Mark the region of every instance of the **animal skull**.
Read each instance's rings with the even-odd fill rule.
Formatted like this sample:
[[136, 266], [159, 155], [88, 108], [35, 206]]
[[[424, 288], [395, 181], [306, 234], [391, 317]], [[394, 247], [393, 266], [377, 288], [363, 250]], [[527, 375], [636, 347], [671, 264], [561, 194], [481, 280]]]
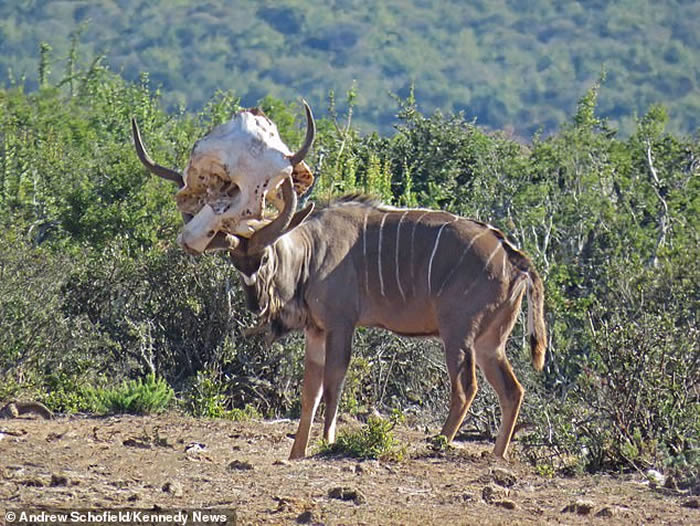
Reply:
[[315, 129], [312, 113], [308, 105], [304, 102], [307, 120], [307, 132], [304, 144], [297, 153], [292, 153], [282, 140], [274, 123], [256, 108], [239, 112], [229, 121], [215, 128], [195, 144], [183, 176], [153, 163], [145, 152], [135, 122], [132, 122], [137, 153], [142, 161], [153, 173], [177, 182], [180, 188], [175, 197], [178, 208], [185, 219], [185, 226], [178, 237], [178, 243], [189, 251], [202, 253], [216, 233], [221, 232], [248, 237], [264, 223], [265, 202], [268, 197], [275, 207], [282, 211], [284, 205], [276, 190], [284, 179], [291, 176], [298, 196], [313, 183], [313, 176], [303, 159], [313, 141]]

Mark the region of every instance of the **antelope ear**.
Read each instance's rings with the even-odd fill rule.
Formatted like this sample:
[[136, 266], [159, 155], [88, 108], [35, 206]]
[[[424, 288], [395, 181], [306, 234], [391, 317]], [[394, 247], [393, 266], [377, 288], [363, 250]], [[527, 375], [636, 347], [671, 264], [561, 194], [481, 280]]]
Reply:
[[287, 233], [293, 230], [301, 224], [310, 214], [314, 209], [314, 203], [310, 203], [307, 207], [295, 213], [288, 227], [286, 228], [285, 233]]

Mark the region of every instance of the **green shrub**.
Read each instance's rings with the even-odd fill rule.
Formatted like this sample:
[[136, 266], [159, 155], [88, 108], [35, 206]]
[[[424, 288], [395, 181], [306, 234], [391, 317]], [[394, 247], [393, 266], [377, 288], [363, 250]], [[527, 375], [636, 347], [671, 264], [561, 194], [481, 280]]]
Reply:
[[95, 388], [85, 384], [78, 375], [69, 374], [64, 371], [57, 371], [46, 377], [46, 385], [47, 391], [45, 395], [40, 397], [43, 403], [55, 412], [72, 414], [80, 412], [91, 413], [97, 412], [99, 408], [97, 402], [95, 395]]
[[144, 380], [140, 379], [123, 382], [121, 386], [114, 388], [98, 388], [93, 390], [96, 410], [101, 413], [119, 413], [142, 414], [160, 413], [168, 407], [174, 396], [173, 390], [164, 379], [158, 378], [153, 374], [148, 374]]
[[[609, 300], [602, 291], [589, 311], [592, 342], [588, 354], [568, 357], [579, 371], [565, 398], [547, 396], [540, 390], [528, 394], [532, 401], [544, 396], [538, 404], [543, 410], [528, 413], [535, 421], [535, 431], [523, 439], [526, 456], [536, 464], [549, 461], [557, 468], [584, 468], [589, 471], [626, 469], [631, 467], [641, 470], [672, 465], [678, 480], [695, 479], [698, 472], [697, 438], [700, 434], [700, 406], [697, 399], [697, 379], [700, 375], [697, 332], [693, 301], [689, 296], [689, 283], [700, 279], [698, 262], [687, 260], [683, 266], [673, 271], [667, 268], [649, 269], [616, 269], [608, 276]], [[614, 298], [616, 309], [607, 307]]]
[[393, 434], [393, 430], [397, 424], [402, 422], [403, 417], [399, 411], [395, 410], [389, 419], [385, 419], [375, 416], [370, 416], [366, 424], [356, 431], [342, 431], [338, 434], [336, 442], [332, 444], [322, 444], [320, 453], [326, 455], [336, 455], [364, 459], [379, 459], [401, 461], [405, 455], [405, 447], [401, 447]]
[[198, 371], [193, 383], [186, 392], [184, 405], [188, 412], [199, 417], [228, 419], [235, 421], [243, 421], [262, 418], [261, 414], [253, 405], [247, 404], [242, 408], [235, 408], [229, 409], [232, 403], [231, 396], [226, 394], [227, 384], [221, 379], [221, 375], [211, 370], [205, 371]]

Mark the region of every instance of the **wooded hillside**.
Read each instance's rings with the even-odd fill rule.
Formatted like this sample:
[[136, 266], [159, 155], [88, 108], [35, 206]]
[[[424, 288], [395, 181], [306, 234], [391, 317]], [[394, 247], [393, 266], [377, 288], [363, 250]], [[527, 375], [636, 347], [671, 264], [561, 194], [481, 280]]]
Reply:
[[374, 2], [356, 0], [204, 1], [81, 0], [75, 1], [35, 0], [0, 4], [0, 84], [25, 83], [29, 90], [37, 86], [37, 50], [44, 40], [53, 47], [50, 79], [63, 78], [72, 38], [80, 39], [79, 60], [87, 63], [104, 53], [111, 67], [132, 82], [144, 71], [150, 74], [153, 87], [162, 87], [164, 103], [174, 111], [181, 105], [197, 112], [217, 89], [234, 91], [248, 107], [268, 94], [290, 101], [303, 96], [322, 114], [330, 89], [342, 100], [355, 81], [357, 95], [355, 121], [364, 131], [379, 130], [387, 134], [396, 122], [396, 106], [388, 93], [406, 97], [413, 83], [419, 107], [428, 114], [438, 109], [446, 114], [464, 111], [467, 119], [492, 129], [511, 129], [527, 140], [539, 130], [547, 134], [557, 130], [575, 110], [576, 102], [605, 70], [607, 78], [600, 90], [598, 113], [626, 135], [634, 132], [636, 118], [645, 114], [653, 103], [664, 103], [669, 115], [669, 131], [692, 134], [700, 125], [700, 40], [698, 29], [700, 3], [692, 0], [640, 0], [568, 2], [549, 0], [508, 1], [396, 0]]

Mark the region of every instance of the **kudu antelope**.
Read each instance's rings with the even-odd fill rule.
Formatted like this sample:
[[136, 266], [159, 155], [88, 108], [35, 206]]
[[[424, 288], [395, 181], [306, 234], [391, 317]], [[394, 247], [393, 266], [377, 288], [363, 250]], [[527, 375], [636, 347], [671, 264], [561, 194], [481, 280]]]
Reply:
[[461, 424], [477, 391], [475, 368], [477, 364], [498, 395], [503, 417], [493, 454], [505, 458], [524, 393], [505, 355], [505, 345], [520, 311], [523, 295], [528, 293], [528, 322], [533, 366], [540, 371], [544, 364], [546, 333], [543, 310], [543, 283], [527, 256], [512, 246], [500, 231], [484, 223], [439, 211], [391, 208], [363, 197], [345, 197], [312, 214], [312, 206], [295, 213], [297, 201], [290, 177], [282, 182], [284, 208], [278, 217], [247, 239], [219, 232], [212, 239], [208, 249], [227, 249], [231, 260], [241, 274], [250, 309], [258, 312], [274, 338], [296, 329], [304, 330], [306, 342], [301, 416], [290, 459], [305, 457], [314, 415], [321, 399], [325, 402], [324, 440], [334, 442], [339, 397], [350, 359], [352, 335], [357, 326], [380, 327], [405, 336], [439, 336], [443, 342], [451, 385], [450, 411], [441, 433], [451, 442]]

